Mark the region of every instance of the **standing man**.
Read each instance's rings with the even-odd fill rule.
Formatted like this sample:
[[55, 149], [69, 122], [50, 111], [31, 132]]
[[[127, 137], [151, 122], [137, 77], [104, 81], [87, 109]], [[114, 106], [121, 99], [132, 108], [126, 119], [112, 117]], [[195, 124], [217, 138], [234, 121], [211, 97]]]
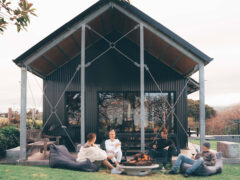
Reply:
[[121, 143], [118, 139], [115, 139], [116, 135], [116, 133], [114, 129], [113, 129], [109, 131], [109, 138], [111, 139], [106, 140], [105, 143], [106, 150], [108, 157], [109, 160], [110, 158], [112, 162], [116, 164], [117, 167], [121, 161], [122, 158]]
[[172, 169], [168, 174], [177, 174], [177, 171], [178, 169], [181, 165], [181, 163], [185, 163], [193, 165], [191, 167], [187, 169], [186, 174], [185, 172], [184, 176], [187, 177], [192, 174], [203, 164], [207, 166], [214, 166], [216, 163], [216, 156], [214, 153], [210, 152], [210, 143], [206, 142], [203, 145], [203, 152], [199, 152], [195, 157], [193, 155], [192, 158], [190, 158], [187, 157], [182, 154], [179, 155], [178, 158], [175, 163]]

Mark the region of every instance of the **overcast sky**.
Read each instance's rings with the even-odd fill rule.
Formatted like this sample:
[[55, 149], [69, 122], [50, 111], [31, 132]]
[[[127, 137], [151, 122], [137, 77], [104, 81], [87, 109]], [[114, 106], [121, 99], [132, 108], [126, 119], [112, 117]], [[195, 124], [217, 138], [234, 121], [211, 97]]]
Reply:
[[[171, 0], [131, 0], [132, 4], [159, 22], [214, 59], [205, 69], [205, 75], [206, 103], [213, 106], [227, 106], [233, 104], [240, 103], [240, 13], [239, 9], [240, 5], [240, 0]], [[20, 104], [20, 70], [12, 61], [31, 47], [58, 28], [89, 7], [98, 0], [70, 0], [66, 1], [54, 0], [28, 0], [34, 3], [38, 17], [31, 18], [31, 22], [27, 32], [17, 33], [15, 26], [9, 26], [4, 35], [0, 35], [0, 112], [6, 112], [8, 107], [12, 107], [18, 111]], [[38, 84], [42, 84], [40, 79], [28, 73], [28, 107], [42, 107], [41, 95], [41, 91]], [[199, 99], [198, 92], [188, 97], [190, 98]], [[198, 72], [192, 77], [198, 81]]]

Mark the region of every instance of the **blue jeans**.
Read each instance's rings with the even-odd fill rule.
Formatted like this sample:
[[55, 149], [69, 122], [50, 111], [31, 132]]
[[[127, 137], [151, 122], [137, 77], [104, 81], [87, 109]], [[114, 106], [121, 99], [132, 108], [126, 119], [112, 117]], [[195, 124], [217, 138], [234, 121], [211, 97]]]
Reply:
[[187, 158], [189, 157], [182, 155], [184, 154], [179, 154], [178, 158], [175, 163], [173, 168], [171, 169], [176, 172], [181, 165], [181, 163], [185, 163], [193, 165], [191, 167], [187, 169], [186, 173], [191, 174], [198, 168], [203, 164], [204, 160], [202, 158], [196, 159], [198, 160], [194, 160], [190, 158]]

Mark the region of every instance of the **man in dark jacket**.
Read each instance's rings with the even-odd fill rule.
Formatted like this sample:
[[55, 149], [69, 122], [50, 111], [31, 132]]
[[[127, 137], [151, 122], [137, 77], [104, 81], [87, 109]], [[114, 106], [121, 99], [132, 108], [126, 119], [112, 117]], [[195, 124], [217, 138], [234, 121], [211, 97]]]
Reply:
[[[162, 158], [163, 167], [164, 167], [163, 169], [167, 168], [166, 167], [167, 162], [170, 162], [171, 164], [172, 159], [172, 155], [175, 150], [176, 152], [176, 148], [174, 142], [170, 139], [168, 137], [168, 131], [166, 128], [163, 128], [162, 132], [161, 130], [161, 135], [162, 136], [158, 137], [158, 133], [154, 141], [151, 145], [152, 149], [149, 150], [149, 154], [153, 160], [154, 159]], [[164, 149], [167, 148], [168, 150]]]
[[203, 152], [199, 152], [195, 157], [193, 155], [192, 158], [187, 158], [189, 157], [185, 156], [182, 154], [179, 155], [178, 158], [175, 163], [172, 169], [168, 174], [177, 174], [177, 171], [181, 164], [181, 163], [185, 163], [193, 165], [191, 167], [187, 169], [186, 174], [185, 172], [184, 176], [187, 177], [193, 173], [203, 164], [209, 166], [214, 166], [216, 163], [216, 155], [208, 150], [210, 150], [210, 143], [206, 142], [203, 145]]

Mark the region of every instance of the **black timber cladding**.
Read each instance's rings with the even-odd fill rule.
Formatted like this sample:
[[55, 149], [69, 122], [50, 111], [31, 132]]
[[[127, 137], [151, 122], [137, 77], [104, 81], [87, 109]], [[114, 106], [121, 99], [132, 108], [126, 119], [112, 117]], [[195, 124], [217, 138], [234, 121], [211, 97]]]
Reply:
[[[136, 67], [133, 63], [129, 61], [114, 50], [111, 50], [86, 69], [86, 86], [85, 127], [86, 135], [90, 132], [97, 132], [98, 128], [97, 121], [98, 114], [97, 113], [97, 92], [104, 91], [124, 91], [133, 92], [140, 91], [140, 74], [139, 67]], [[183, 77], [163, 64], [145, 51], [145, 62], [156, 79], [163, 91], [170, 91], [175, 93], [175, 101], [185, 85], [187, 80]], [[76, 59], [66, 64], [49, 76], [44, 81], [44, 86], [46, 95], [54, 106], [55, 105], [80, 62], [81, 60], [79, 56]], [[137, 62], [139, 62], [139, 53], [140, 55], [139, 47], [127, 39], [124, 39], [116, 46], [126, 54]], [[186, 89], [176, 105], [176, 113], [186, 130], [187, 128], [187, 91]], [[106, 50], [110, 46], [104, 41], [102, 40], [97, 42], [94, 46], [87, 50], [86, 55], [86, 60], [87, 62]], [[67, 120], [65, 117], [65, 109], [64, 104], [65, 102], [64, 97], [60, 101], [56, 110], [63, 124], [67, 125]], [[145, 72], [145, 91], [158, 92], [159, 91], [146, 71]], [[81, 72], [80, 70], [67, 90], [68, 91], [75, 91], [80, 92], [81, 79], [80, 76]], [[186, 147], [187, 137], [180, 125], [176, 125], [178, 136], [182, 148]], [[46, 121], [51, 111], [50, 107], [44, 97], [44, 121]], [[74, 140], [79, 141], [80, 136], [79, 128], [71, 129], [66, 128], [72, 137], [79, 137]], [[45, 130], [49, 128], [50, 124], [58, 125], [59, 124], [54, 114], [50, 120]], [[118, 33], [112, 33], [108, 38], [112, 41], [116, 39], [120, 36]], [[67, 136], [61, 128], [59, 131], [53, 133], [57, 135]], [[175, 125], [177, 122], [175, 119]]]

